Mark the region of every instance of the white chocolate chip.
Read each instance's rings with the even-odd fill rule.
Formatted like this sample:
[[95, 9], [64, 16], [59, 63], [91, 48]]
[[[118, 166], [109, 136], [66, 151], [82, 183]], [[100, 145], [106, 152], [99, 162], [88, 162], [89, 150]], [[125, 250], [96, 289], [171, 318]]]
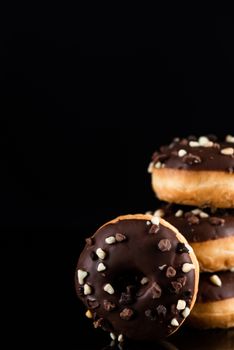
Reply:
[[116, 240], [114, 236], [109, 236], [111, 237], [107, 237], [105, 240], [106, 243], [109, 244], [113, 244], [117, 241]]
[[187, 307], [183, 310], [182, 315], [185, 319], [186, 318], [188, 317], [190, 313], [190, 309]]
[[176, 327], [180, 325], [179, 324], [176, 318], [173, 318], [171, 321], [171, 325]]
[[218, 278], [220, 277], [216, 275], [212, 275], [210, 278], [210, 281], [215, 285], [221, 287], [222, 286], [222, 282], [220, 278]]
[[202, 212], [201, 209], [197, 208], [195, 210], [194, 208], [191, 212], [195, 215], [198, 215]]
[[230, 135], [227, 135], [225, 140], [227, 141], [225, 142], [234, 143], [234, 136]]
[[100, 248], [99, 247], [96, 251], [97, 256], [101, 259], [104, 260], [106, 256], [106, 253]]
[[161, 271], [168, 265], [165, 264], [163, 265], [162, 265], [158, 267], [160, 271], [161, 269]]
[[195, 141], [190, 141], [189, 144], [190, 147], [199, 147], [200, 146], [199, 142]]
[[191, 271], [191, 270], [195, 268], [193, 264], [191, 263], [184, 263], [182, 267], [182, 271], [185, 273], [187, 273]]
[[154, 216], [153, 216], [151, 220], [151, 223], [158, 226], [160, 221], [159, 218], [160, 217]]
[[153, 215], [158, 217], [162, 217], [166, 214], [165, 213], [163, 209], [157, 209], [154, 213]]
[[162, 163], [159, 161], [153, 166], [158, 169], [162, 167]]
[[91, 289], [90, 285], [86, 284], [84, 286], [84, 295], [88, 295], [92, 293], [92, 289]]
[[111, 287], [111, 283], [110, 285], [109, 283], [105, 285], [103, 289], [105, 289], [103, 290], [110, 294], [114, 294], [114, 290], [112, 286]]
[[199, 215], [201, 219], [202, 218], [206, 218], [210, 216], [206, 213], [202, 211], [201, 211]]
[[90, 310], [87, 310], [85, 314], [86, 317], [91, 319], [93, 315], [92, 314]]
[[118, 337], [118, 341], [121, 342], [123, 342], [124, 339], [122, 334], [121, 333]]
[[176, 211], [175, 216], [178, 217], [182, 217], [183, 215], [183, 210], [180, 209]]
[[98, 273], [99, 272], [106, 270], [106, 266], [102, 263], [99, 263], [97, 269]]
[[183, 300], [178, 300], [176, 308], [178, 309], [176, 310], [184, 310], [186, 306], [186, 302]]
[[114, 339], [115, 341], [116, 337], [114, 333], [110, 333], [110, 336], [113, 341]]
[[225, 148], [220, 151], [221, 154], [226, 155], [233, 155], [234, 153], [234, 149], [231, 147], [227, 147], [229, 148]]
[[207, 147], [211, 147], [213, 146], [213, 142], [209, 140], [206, 136], [202, 136], [200, 137], [199, 137], [198, 141], [200, 145], [200, 146]]
[[148, 283], [148, 278], [147, 277], [143, 277], [140, 282], [143, 286], [144, 285]]
[[146, 224], [149, 225], [152, 223], [150, 221], [146, 221]]
[[150, 163], [147, 170], [149, 172], [147, 173], [152, 173], [154, 164], [155, 163], [151, 162]]
[[84, 280], [87, 276], [88, 274], [89, 273], [83, 270], [79, 269], [77, 272], [78, 277], [78, 281], [80, 285], [83, 285], [84, 284]]
[[187, 153], [187, 151], [183, 149], [180, 149], [178, 152], [178, 156], [181, 157], [185, 156]]
[[231, 270], [229, 271], [234, 272], [234, 267], [233, 267], [229, 269]]
[[209, 141], [209, 140], [206, 136], [203, 136], [199, 137], [198, 141], [201, 146], [203, 146], [203, 145], [208, 143]]
[[152, 215], [152, 211], [147, 211], [146, 210], [145, 215]]

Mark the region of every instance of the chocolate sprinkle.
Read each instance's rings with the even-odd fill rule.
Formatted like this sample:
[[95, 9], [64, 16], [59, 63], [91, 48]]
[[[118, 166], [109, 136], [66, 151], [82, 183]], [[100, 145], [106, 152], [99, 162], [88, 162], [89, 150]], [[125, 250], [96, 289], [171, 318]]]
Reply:
[[200, 221], [198, 217], [193, 214], [188, 216], [187, 215], [187, 220], [189, 224], [190, 225], [199, 224]]
[[165, 306], [160, 304], [161, 305], [158, 305], [156, 309], [159, 316], [161, 316], [165, 317], [167, 312], [167, 310]]
[[176, 270], [171, 266], [169, 266], [166, 271], [166, 277], [170, 278], [175, 276], [176, 274]]
[[173, 290], [177, 295], [179, 293], [182, 288], [183, 287], [181, 283], [176, 281], [172, 281], [171, 284], [173, 288]]
[[93, 240], [90, 236], [89, 238], [86, 238], [85, 240], [88, 246], [89, 244], [89, 246], [93, 245]]
[[158, 232], [159, 230], [159, 225], [156, 225], [154, 224], [150, 227], [149, 234], [154, 234]]
[[155, 282], [152, 285], [151, 290], [152, 298], [155, 299], [160, 298], [162, 291], [160, 286]]
[[132, 309], [128, 308], [124, 308], [121, 312], [120, 314], [120, 318], [124, 320], [130, 320], [132, 317], [134, 313]]
[[127, 239], [127, 238], [124, 234], [118, 233], [116, 233], [115, 238], [117, 242], [121, 242]]
[[216, 217], [211, 217], [210, 216], [209, 221], [212, 225], [223, 225], [225, 222], [226, 221], [222, 218]]
[[159, 241], [158, 246], [159, 249], [164, 252], [166, 251], [170, 251], [171, 247], [171, 244], [169, 240], [167, 239], [163, 239]]
[[105, 310], [109, 312], [115, 309], [116, 309], [116, 304], [113, 302], [106, 300], [103, 301], [103, 306]]
[[201, 158], [198, 156], [194, 155], [190, 153], [191, 154], [185, 155], [182, 159], [182, 161], [189, 165], [198, 164], [196, 163], [201, 163]]
[[177, 282], [181, 283], [183, 287], [184, 285], [185, 287], [185, 285], [187, 281], [187, 277], [185, 276], [181, 277], [179, 277], [177, 278]]
[[89, 308], [94, 309], [98, 308], [100, 305], [100, 303], [95, 299], [87, 299], [87, 303], [89, 307]]

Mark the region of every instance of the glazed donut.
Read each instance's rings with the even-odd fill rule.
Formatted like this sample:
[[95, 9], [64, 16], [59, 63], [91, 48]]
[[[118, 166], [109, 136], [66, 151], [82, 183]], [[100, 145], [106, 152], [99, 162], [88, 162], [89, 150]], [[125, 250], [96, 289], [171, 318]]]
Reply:
[[232, 209], [225, 210], [223, 209], [211, 210], [207, 208], [204, 210], [187, 206], [171, 205], [165, 205], [154, 213], [156, 215], [161, 216], [177, 228], [185, 237], [194, 250], [200, 266], [201, 271], [211, 272], [230, 269], [230, 268], [234, 267], [234, 210]]
[[99, 228], [94, 235], [86, 240], [87, 243], [78, 261], [75, 280], [77, 295], [88, 308], [87, 316], [93, 319], [95, 328], [100, 327], [109, 332], [112, 338], [122, 341], [124, 337], [137, 340], [154, 340], [165, 337], [176, 331], [188, 315], [194, 304], [197, 292], [199, 275], [199, 267], [195, 255], [185, 239], [176, 228], [164, 220], [150, 215], [137, 214], [118, 217]]
[[152, 157], [152, 161], [147, 169], [152, 175], [152, 187], [159, 199], [179, 204], [185, 204], [199, 206], [207, 206], [221, 208], [234, 208], [234, 137], [227, 135], [225, 142], [218, 142], [215, 136], [210, 135], [197, 138], [193, 136], [181, 140], [177, 138], [169, 145], [161, 147], [159, 152], [155, 152]]
[[230, 271], [224, 271], [220, 272], [216, 272], [215, 274], [209, 273], [200, 273], [199, 289], [197, 297], [197, 301], [188, 320], [191, 325], [198, 328], [227, 328], [234, 327], [234, 272]]

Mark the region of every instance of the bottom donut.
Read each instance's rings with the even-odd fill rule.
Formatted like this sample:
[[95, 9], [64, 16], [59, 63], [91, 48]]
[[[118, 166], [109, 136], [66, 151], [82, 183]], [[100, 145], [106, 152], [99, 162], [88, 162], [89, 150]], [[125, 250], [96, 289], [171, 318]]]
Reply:
[[199, 289], [197, 297], [197, 301], [193, 309], [189, 318], [188, 323], [192, 326], [198, 328], [208, 329], [215, 328], [229, 328], [234, 327], [234, 272], [230, 271], [221, 271], [223, 272], [209, 273], [200, 273]]

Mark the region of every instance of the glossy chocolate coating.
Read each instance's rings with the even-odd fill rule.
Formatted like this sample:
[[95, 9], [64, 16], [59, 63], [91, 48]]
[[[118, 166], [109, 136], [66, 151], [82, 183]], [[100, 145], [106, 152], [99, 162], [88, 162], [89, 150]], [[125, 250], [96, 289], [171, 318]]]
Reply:
[[[194, 207], [174, 205], [166, 206], [163, 209], [165, 213], [164, 218], [179, 230], [185, 237], [188, 241], [192, 243], [197, 242], [201, 242], [223, 238], [231, 236], [234, 236], [234, 210], [232, 209], [227, 210], [219, 209], [212, 213], [210, 209], [206, 208], [201, 210], [210, 215], [206, 218], [200, 217], [199, 213], [196, 215], [192, 213], [192, 209], [198, 209]], [[176, 217], [175, 215], [178, 210], [183, 210], [183, 215], [180, 217]], [[194, 222], [190, 218], [195, 216], [198, 220]], [[191, 216], [189, 215], [191, 212]]]
[[[105, 225], [99, 229], [85, 247], [79, 259], [77, 268], [89, 272], [84, 282], [91, 285], [92, 294], [85, 296], [83, 292], [83, 286], [79, 284], [76, 273], [76, 289], [78, 295], [87, 307], [94, 313], [95, 325], [117, 334], [122, 334], [132, 339], [153, 340], [167, 336], [178, 327], [171, 325], [171, 320], [175, 317], [179, 324], [183, 321], [182, 310], [178, 311], [176, 307], [178, 300], [184, 300], [189, 308], [194, 293], [195, 275], [194, 269], [186, 273], [182, 272], [182, 265], [187, 262], [192, 263], [189, 253], [178, 253], [178, 247], [179, 241], [174, 232], [161, 224], [157, 230], [151, 222], [143, 219], [132, 219], [130, 220], [122, 220]], [[126, 239], [112, 244], [107, 244], [104, 239], [110, 236], [115, 237], [120, 232]], [[98, 248], [102, 248], [107, 256], [101, 261], [95, 253]], [[114, 294], [109, 294], [103, 289], [106, 284], [110, 284], [114, 290]], [[97, 272], [97, 267], [100, 262], [106, 265], [106, 270], [102, 272]], [[140, 281], [144, 277], [148, 278], [148, 283], [142, 285]], [[92, 303], [94, 303], [94, 307], [92, 311]]]
[[[234, 298], [234, 272], [228, 271], [221, 271], [223, 272], [209, 273], [200, 273], [199, 288], [197, 298], [197, 302], [200, 303], [204, 302], [209, 302], [223, 300], [229, 298]], [[210, 277], [215, 274], [221, 279], [222, 284], [220, 287], [216, 285], [215, 285], [211, 282]]]
[[[175, 139], [170, 145], [161, 147], [159, 152], [157, 151], [152, 155], [152, 160], [155, 165], [159, 160], [165, 168], [170, 168], [190, 170], [212, 170], [223, 171], [232, 173], [234, 168], [234, 155], [226, 155], [221, 153], [221, 150], [227, 148], [234, 148], [234, 143], [226, 142], [219, 142], [215, 136], [210, 136], [208, 140], [214, 144], [210, 147], [200, 146], [194, 147], [189, 146], [190, 141], [195, 142], [199, 140], [195, 137], [190, 137], [183, 139]], [[181, 149], [186, 151], [186, 154], [184, 156], [180, 157], [178, 153]]]

